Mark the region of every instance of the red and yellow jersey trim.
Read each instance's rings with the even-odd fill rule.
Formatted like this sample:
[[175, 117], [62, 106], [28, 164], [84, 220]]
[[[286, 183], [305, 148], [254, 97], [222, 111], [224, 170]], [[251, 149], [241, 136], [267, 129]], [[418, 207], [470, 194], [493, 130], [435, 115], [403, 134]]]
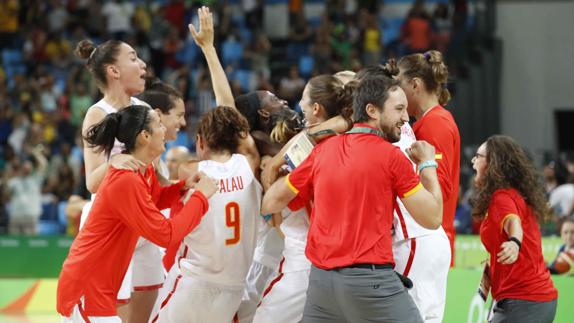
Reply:
[[290, 174], [285, 177], [285, 181], [287, 185], [292, 192], [296, 194], [299, 194], [299, 190], [290, 182], [289, 178]]
[[412, 195], [414, 194], [423, 187], [422, 183], [420, 181], [417, 185], [405, 193], [403, 194], [403, 198], [407, 198]]

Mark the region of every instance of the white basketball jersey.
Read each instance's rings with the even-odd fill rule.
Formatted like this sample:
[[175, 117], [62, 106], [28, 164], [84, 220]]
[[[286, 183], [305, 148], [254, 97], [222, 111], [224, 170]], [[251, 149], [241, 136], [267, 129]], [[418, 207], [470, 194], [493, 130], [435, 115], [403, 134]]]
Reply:
[[179, 251], [179, 263], [182, 274], [192, 276], [199, 279], [231, 287], [243, 288], [247, 274], [253, 259], [253, 253], [256, 245], [257, 221], [260, 216], [262, 188], [254, 176], [246, 157], [235, 153], [227, 162], [221, 163], [209, 160], [199, 162], [198, 170], [220, 181], [220, 190], [209, 199], [209, 208], [198, 226], [184, 238], [184, 242]]
[[273, 270], [277, 269], [281, 260], [284, 246], [284, 241], [275, 228], [270, 226], [261, 215], [256, 221], [258, 229], [256, 241], [256, 247], [254, 252], [253, 261], [263, 265]]
[[282, 212], [283, 221], [280, 227], [285, 236], [285, 247], [283, 253], [285, 260], [282, 271], [283, 273], [310, 269], [311, 264], [305, 255], [305, 251], [309, 226], [309, 220], [307, 208], [305, 207], [292, 212], [289, 208], [285, 208]]
[[[406, 209], [398, 197], [397, 200], [397, 207], [395, 207], [393, 224], [394, 230], [393, 239], [393, 243], [395, 243], [408, 239], [430, 234], [438, 233], [443, 230], [442, 227], [436, 230], [430, 230], [425, 228], [418, 224]], [[401, 127], [401, 140], [393, 144], [399, 147], [406, 156], [406, 149], [410, 147], [417, 140], [410, 124], [406, 123]], [[413, 168], [416, 172], [416, 166], [413, 162]]]

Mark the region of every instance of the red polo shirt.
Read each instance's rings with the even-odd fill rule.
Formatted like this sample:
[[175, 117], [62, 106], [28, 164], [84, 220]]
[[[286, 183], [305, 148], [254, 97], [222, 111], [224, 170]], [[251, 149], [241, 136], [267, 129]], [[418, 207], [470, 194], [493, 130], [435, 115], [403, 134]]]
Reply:
[[451, 244], [451, 258], [454, 262], [454, 242], [455, 236], [454, 219], [459, 191], [460, 161], [460, 134], [457, 126], [450, 112], [439, 105], [432, 108], [420, 119], [415, 122], [413, 128], [417, 140], [424, 140], [433, 145], [436, 151], [436, 158], [439, 165], [437, 172], [443, 198], [443, 218], [442, 225], [448, 237]]
[[[393, 219], [393, 206], [397, 196], [406, 197], [420, 189], [422, 185], [413, 170], [411, 163], [399, 149], [375, 134], [344, 134], [325, 140], [315, 147], [310, 156], [287, 177], [287, 184], [298, 196], [294, 202], [313, 199], [314, 205], [310, 219], [310, 226], [307, 241], [306, 256], [317, 268], [330, 269], [361, 263], [382, 264], [387, 263], [394, 264], [392, 251], [391, 230]], [[370, 127], [363, 123], [355, 126]]]
[[167, 187], [160, 187], [152, 166], [143, 174], [127, 170], [109, 169], [99, 189], [86, 223], [73, 242], [60, 274], [57, 291], [57, 311], [64, 316], [70, 316], [74, 307], [83, 296], [86, 316], [115, 316], [117, 294], [133, 254], [137, 240], [141, 236], [162, 247], [168, 247], [178, 243], [198, 224], [208, 208], [208, 202], [204, 195], [196, 191], [180, 212], [169, 219], [165, 219], [158, 209], [168, 207], [180, 198], [183, 181]]
[[[490, 255], [491, 292], [494, 299], [499, 301], [506, 298], [540, 302], [549, 301], [557, 298], [557, 292], [553, 285], [549, 272], [544, 261], [542, 253], [540, 229], [535, 216], [530, 207], [528, 207], [520, 193], [513, 189], [498, 189], [492, 196], [487, 215], [481, 225], [480, 234], [482, 242]], [[521, 221], [523, 232], [522, 244], [517, 261], [513, 264], [505, 265], [497, 262], [497, 254], [501, 248], [501, 244], [509, 239], [503, 228], [504, 220], [511, 216], [519, 217]]]

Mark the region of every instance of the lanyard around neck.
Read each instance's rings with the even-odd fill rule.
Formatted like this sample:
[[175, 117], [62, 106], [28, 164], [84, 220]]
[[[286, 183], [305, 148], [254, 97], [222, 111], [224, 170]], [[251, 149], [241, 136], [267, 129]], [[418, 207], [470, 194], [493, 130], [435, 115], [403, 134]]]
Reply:
[[348, 134], [371, 134], [376, 135], [386, 140], [386, 139], [382, 132], [376, 129], [374, 129], [367, 127], [355, 127], [345, 133]]

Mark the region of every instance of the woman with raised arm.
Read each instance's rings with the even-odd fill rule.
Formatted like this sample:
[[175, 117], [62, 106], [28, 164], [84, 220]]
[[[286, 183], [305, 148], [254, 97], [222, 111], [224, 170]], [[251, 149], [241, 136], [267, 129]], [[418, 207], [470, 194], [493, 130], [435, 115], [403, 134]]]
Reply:
[[[133, 254], [138, 237], [142, 236], [156, 244], [165, 247], [176, 244], [200, 222], [208, 207], [207, 199], [214, 194], [218, 186], [218, 182], [202, 174], [166, 187], [160, 187], [152, 163], [164, 150], [165, 129], [161, 123], [156, 112], [145, 106], [128, 106], [117, 112], [108, 114], [104, 119], [87, 130], [84, 139], [91, 149], [108, 157], [114, 148], [116, 140], [123, 144], [125, 153], [143, 164], [136, 172], [111, 166], [99, 186], [98, 192], [85, 225], [74, 241], [62, 268], [58, 282], [57, 309], [66, 322], [87, 322], [92, 321], [121, 322], [116, 309], [116, 297]], [[168, 207], [179, 199], [184, 191], [193, 186], [195, 190], [181, 210], [170, 219], [166, 219], [160, 212], [158, 208]], [[122, 196], [121, 202], [117, 196]]]
[[207, 60], [218, 106], [202, 116], [199, 122], [196, 145], [199, 162], [191, 163], [183, 172], [190, 174], [200, 171], [206, 173], [220, 181], [220, 190], [209, 200], [210, 209], [198, 227], [185, 237], [181, 244], [174, 264], [156, 302], [156, 311], [151, 322], [230, 322], [238, 308], [243, 292], [244, 283], [252, 260], [255, 246], [257, 222], [260, 218], [261, 188], [256, 176], [259, 165], [259, 156], [249, 132], [247, 120], [235, 109], [230, 87], [213, 45], [213, 28], [212, 15], [205, 6], [199, 9], [200, 30], [198, 33], [192, 24], [190, 30], [196, 42], [201, 48]]

